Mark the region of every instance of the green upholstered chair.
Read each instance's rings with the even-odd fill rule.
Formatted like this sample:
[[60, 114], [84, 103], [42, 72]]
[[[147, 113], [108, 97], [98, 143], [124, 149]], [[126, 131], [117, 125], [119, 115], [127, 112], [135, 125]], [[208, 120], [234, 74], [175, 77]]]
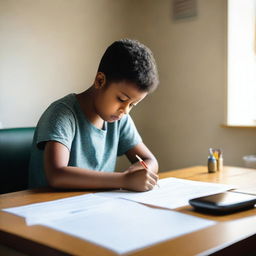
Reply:
[[35, 127], [26, 127], [24, 128], [16, 128], [0, 129], [0, 193], [5, 193], [23, 190], [28, 188], [28, 170], [29, 164], [30, 154]]

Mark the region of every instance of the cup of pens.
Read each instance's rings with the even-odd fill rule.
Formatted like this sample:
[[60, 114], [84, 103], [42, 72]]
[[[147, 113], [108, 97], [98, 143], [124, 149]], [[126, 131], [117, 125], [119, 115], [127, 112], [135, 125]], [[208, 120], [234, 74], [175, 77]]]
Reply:
[[223, 150], [219, 149], [209, 148], [208, 165], [208, 171], [209, 173], [213, 173], [218, 171], [222, 171], [223, 169]]

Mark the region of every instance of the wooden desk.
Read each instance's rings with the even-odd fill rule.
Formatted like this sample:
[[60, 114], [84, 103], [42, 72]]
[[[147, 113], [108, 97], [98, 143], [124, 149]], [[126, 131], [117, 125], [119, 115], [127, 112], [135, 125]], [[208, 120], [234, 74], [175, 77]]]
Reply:
[[[190, 206], [186, 206], [175, 210], [184, 213], [217, 221], [217, 224], [208, 228], [201, 230], [140, 250], [129, 255], [140, 256], [145, 255], [149, 256], [174, 255], [195, 255], [201, 253], [208, 255], [214, 252], [218, 247], [218, 252], [213, 255], [245, 255], [252, 252], [256, 253], [256, 208], [249, 210], [224, 216], [214, 216], [202, 214], [194, 212]], [[87, 255], [91, 256], [98, 255], [102, 256], [107, 255], [117, 255], [113, 252], [85, 241], [65, 234], [40, 225], [30, 226], [26, 226], [23, 218], [4, 212], [0, 211], [0, 243], [4, 244], [17, 250], [32, 255]], [[243, 168], [229, 167], [225, 167], [223, 172], [219, 173], [208, 174], [206, 167], [200, 166], [188, 168], [162, 173], [160, 174], [160, 178], [173, 177], [201, 181], [230, 184], [235, 185], [238, 189], [256, 193], [256, 170]], [[84, 194], [90, 192], [74, 191], [56, 191], [49, 189], [43, 189], [39, 190], [29, 190], [0, 195], [0, 209], [10, 207], [18, 206]]]

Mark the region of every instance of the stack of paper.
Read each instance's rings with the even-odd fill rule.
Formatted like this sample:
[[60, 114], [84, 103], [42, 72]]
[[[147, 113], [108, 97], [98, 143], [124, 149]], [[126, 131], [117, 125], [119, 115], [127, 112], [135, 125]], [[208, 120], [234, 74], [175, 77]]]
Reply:
[[48, 202], [40, 203], [19, 207], [5, 209], [3, 210], [26, 218], [28, 225], [39, 224], [55, 229], [91, 242], [107, 248], [120, 254], [130, 252], [136, 250], [167, 240], [214, 225], [215, 222], [169, 210], [153, 208], [134, 202], [117, 198], [115, 197], [121, 197], [135, 201], [157, 205], [168, 208], [180, 206], [188, 203], [188, 198], [190, 198], [192, 193], [197, 196], [221, 192], [228, 189], [227, 185], [210, 186], [215, 184], [198, 182], [198, 183], [172, 178], [159, 181], [160, 189], [155, 190], [143, 193], [127, 192], [112, 192], [89, 194], [62, 199]]

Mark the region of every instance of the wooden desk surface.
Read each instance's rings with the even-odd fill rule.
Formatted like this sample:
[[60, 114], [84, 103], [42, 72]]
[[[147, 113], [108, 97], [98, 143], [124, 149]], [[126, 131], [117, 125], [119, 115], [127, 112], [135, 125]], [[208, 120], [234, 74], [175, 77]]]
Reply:
[[[130, 255], [145, 255], [149, 256], [162, 255], [194, 255], [200, 253], [207, 255], [224, 247], [228, 247], [220, 252], [221, 255], [228, 255], [232, 251], [239, 255], [239, 251], [244, 254], [246, 250], [256, 252], [256, 208], [245, 211], [223, 216], [215, 216], [197, 213], [189, 206], [176, 209], [177, 211], [196, 216], [217, 221], [217, 224], [208, 228], [191, 233], [129, 254]], [[0, 243], [4, 244], [15, 249], [31, 255], [88, 255], [92, 256], [97, 255], [116, 255], [115, 253], [104, 248], [95, 245], [78, 238], [73, 237], [46, 227], [38, 225], [30, 226], [26, 226], [24, 219], [20, 217], [4, 212], [0, 211]], [[196, 166], [194, 167], [171, 171], [159, 174], [161, 178], [170, 177], [174, 177], [200, 181], [230, 184], [235, 185], [239, 190], [254, 193], [256, 194], [256, 170], [252, 169], [232, 167], [225, 167], [223, 172], [209, 174], [205, 166]], [[0, 195], [0, 209], [63, 198], [93, 192], [77, 191], [56, 191], [49, 189], [41, 189], [37, 190], [29, 190]]]

